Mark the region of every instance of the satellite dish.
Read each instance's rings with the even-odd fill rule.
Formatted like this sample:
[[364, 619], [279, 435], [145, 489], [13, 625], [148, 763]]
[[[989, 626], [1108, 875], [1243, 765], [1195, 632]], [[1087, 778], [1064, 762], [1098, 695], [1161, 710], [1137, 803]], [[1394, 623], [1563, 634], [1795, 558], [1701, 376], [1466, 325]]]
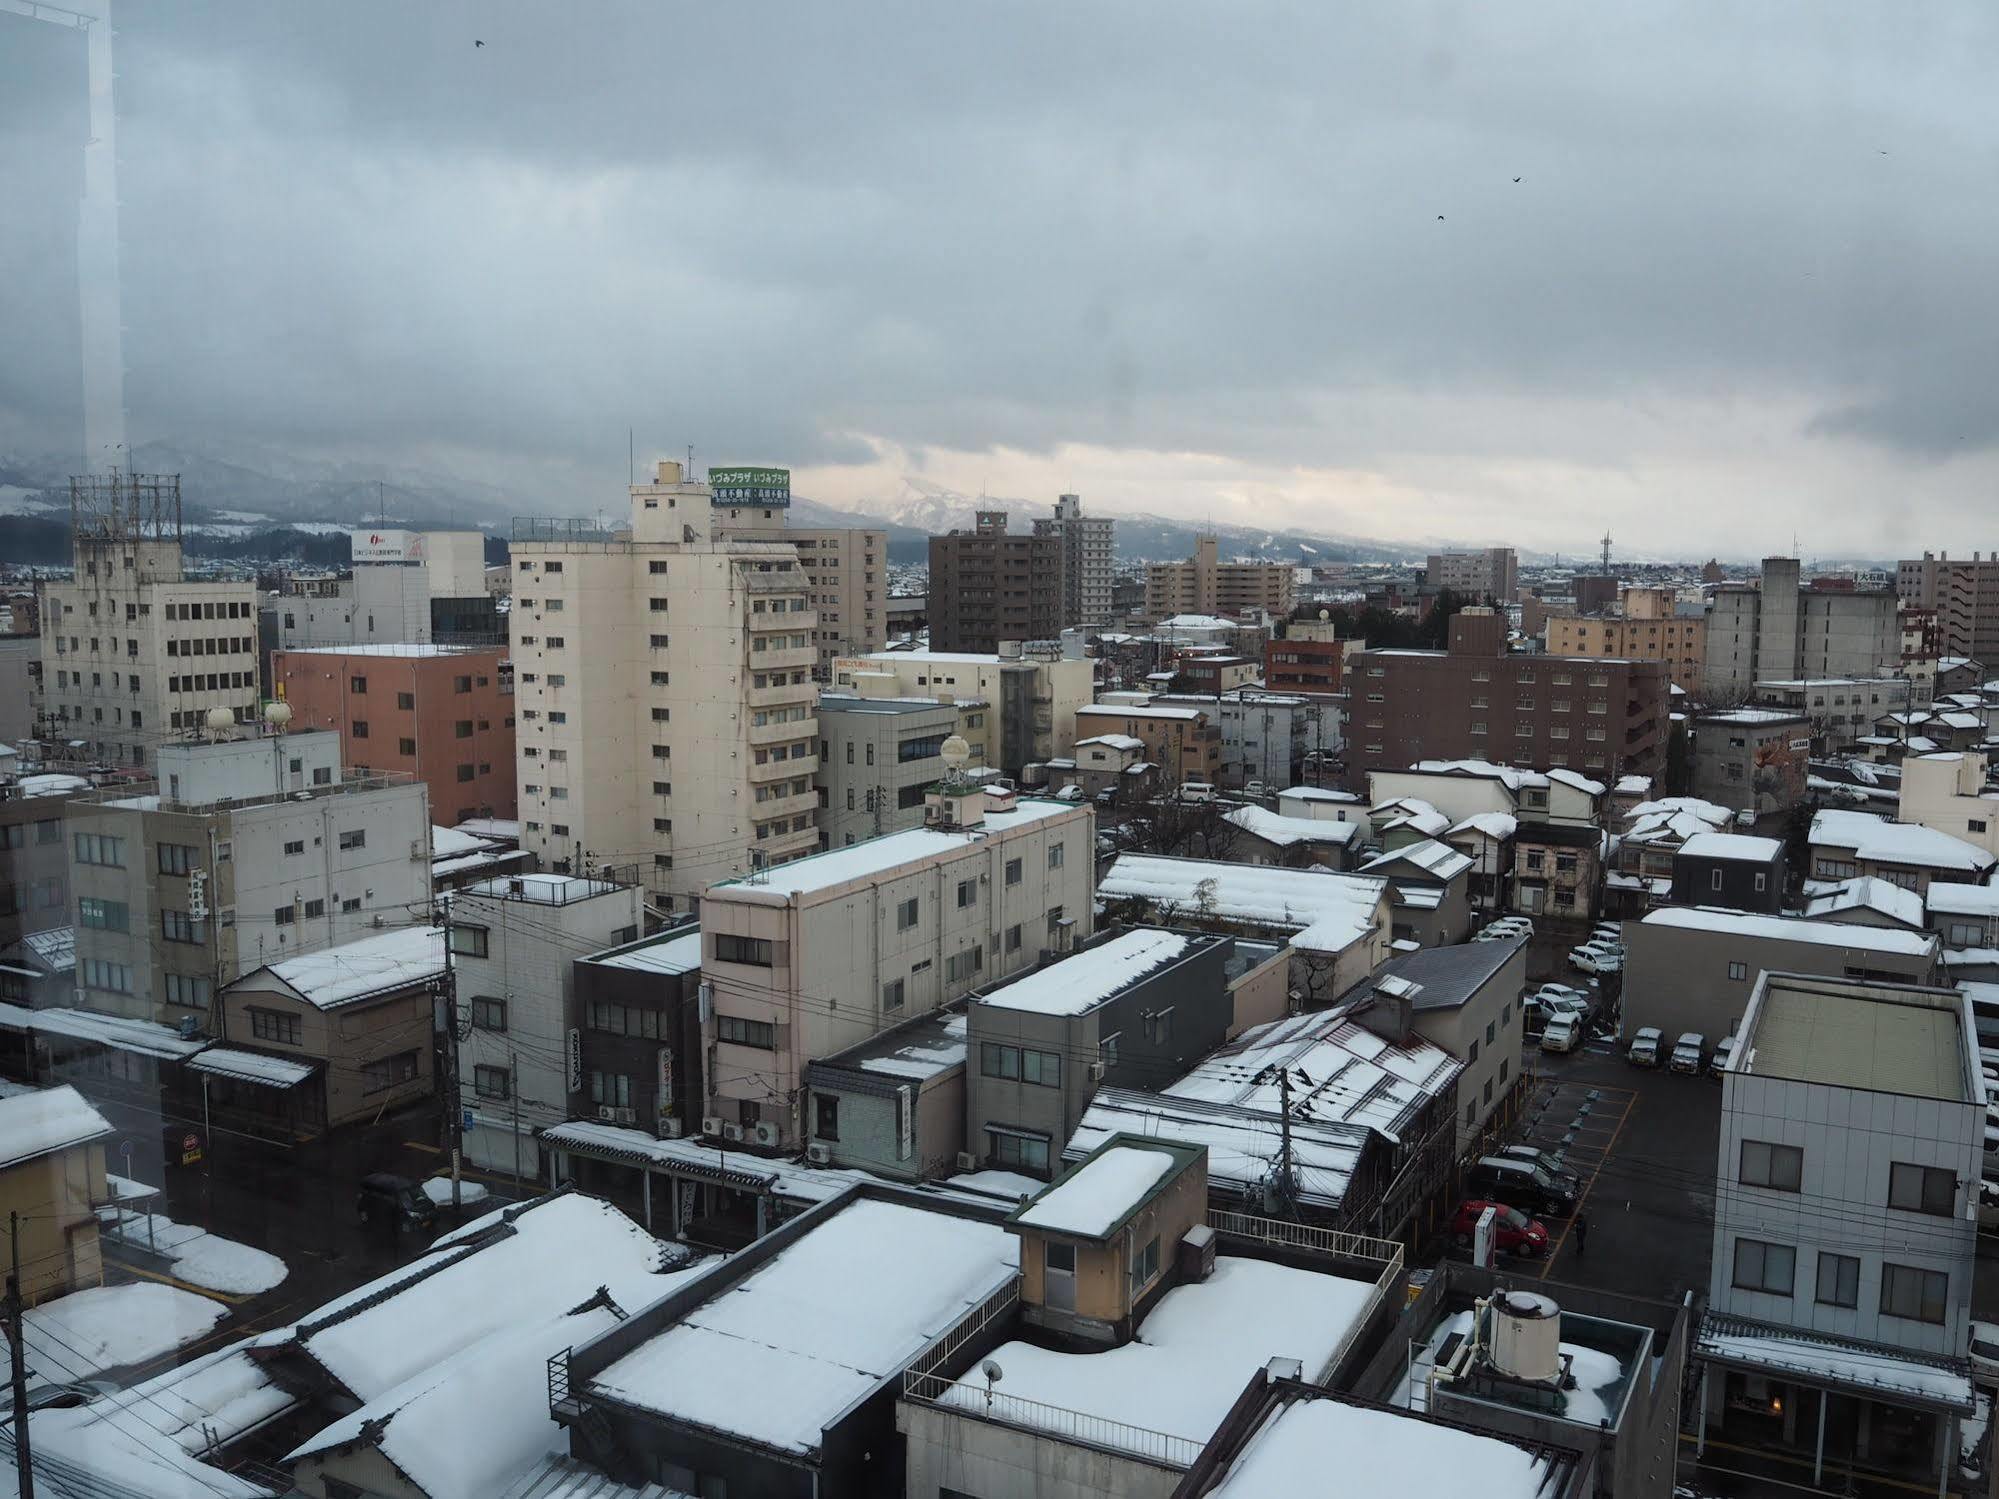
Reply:
[[982, 1362], [981, 1371], [989, 1383], [997, 1383], [1003, 1378], [1003, 1372], [1000, 1365], [994, 1359], [988, 1358]]
[[1322, 608], [1318, 614], [1319, 620], [1323, 622], [1329, 620], [1330, 614], [1328, 609]]
[[940, 757], [951, 771], [955, 772], [961, 769], [970, 759], [970, 745], [961, 735], [952, 734], [943, 741], [939, 751]]

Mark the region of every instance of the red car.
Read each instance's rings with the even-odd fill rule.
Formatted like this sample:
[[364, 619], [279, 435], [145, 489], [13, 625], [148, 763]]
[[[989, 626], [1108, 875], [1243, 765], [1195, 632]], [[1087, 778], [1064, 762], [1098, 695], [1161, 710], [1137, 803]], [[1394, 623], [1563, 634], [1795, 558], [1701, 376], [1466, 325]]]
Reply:
[[1546, 1254], [1551, 1238], [1542, 1223], [1505, 1204], [1472, 1199], [1461, 1204], [1451, 1221], [1448, 1230], [1460, 1245], [1469, 1246], [1473, 1241], [1478, 1219], [1488, 1205], [1496, 1209], [1495, 1248], [1500, 1251], [1532, 1257]]

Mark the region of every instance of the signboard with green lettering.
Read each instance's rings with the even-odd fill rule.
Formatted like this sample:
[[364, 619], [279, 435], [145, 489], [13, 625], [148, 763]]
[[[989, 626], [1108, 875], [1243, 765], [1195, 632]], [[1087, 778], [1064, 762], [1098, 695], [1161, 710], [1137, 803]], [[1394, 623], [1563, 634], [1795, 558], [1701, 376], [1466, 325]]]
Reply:
[[716, 506], [788, 506], [790, 502], [790, 475], [788, 469], [761, 467], [738, 466], [734, 467], [710, 467], [708, 473], [712, 504]]

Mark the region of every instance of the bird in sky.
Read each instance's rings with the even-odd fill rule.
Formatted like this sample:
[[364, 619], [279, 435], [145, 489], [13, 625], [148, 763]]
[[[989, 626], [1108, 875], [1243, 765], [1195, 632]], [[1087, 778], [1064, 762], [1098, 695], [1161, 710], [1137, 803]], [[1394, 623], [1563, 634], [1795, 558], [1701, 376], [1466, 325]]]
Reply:
[[475, 48], [483, 48], [484, 44], [483, 39], [475, 39]]
[[1523, 179], [1519, 176], [1516, 176], [1511, 180], [1516, 184], [1520, 183]]
[[1437, 222], [1444, 222], [1446, 217], [1440, 213], [1437, 217]]

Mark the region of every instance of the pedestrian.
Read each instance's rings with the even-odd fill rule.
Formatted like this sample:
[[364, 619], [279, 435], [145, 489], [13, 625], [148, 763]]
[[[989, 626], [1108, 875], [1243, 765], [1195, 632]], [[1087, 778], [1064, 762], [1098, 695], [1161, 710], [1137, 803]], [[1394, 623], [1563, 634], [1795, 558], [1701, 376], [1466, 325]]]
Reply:
[[1578, 1211], [1574, 1220], [1573, 1229], [1579, 1259], [1585, 1258], [1589, 1224], [1585, 1213]]

